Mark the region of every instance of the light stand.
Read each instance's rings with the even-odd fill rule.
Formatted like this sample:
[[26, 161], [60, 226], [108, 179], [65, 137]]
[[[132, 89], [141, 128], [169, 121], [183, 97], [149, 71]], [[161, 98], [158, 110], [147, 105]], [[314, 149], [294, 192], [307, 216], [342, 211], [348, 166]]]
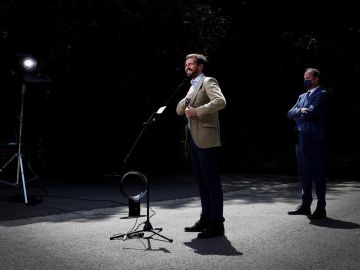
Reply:
[[[145, 221], [143, 229], [123, 234], [116, 234], [110, 237], [110, 241], [118, 238], [123, 238], [124, 241], [128, 238], [136, 238], [134, 237], [140, 238], [144, 237], [144, 232], [149, 232], [153, 234], [145, 238], [150, 239], [154, 234], [170, 242], [173, 242], [173, 239], [168, 238], [160, 234], [163, 228], [154, 228], [150, 222], [149, 211], [149, 200], [150, 196], [149, 187], [149, 181], [146, 181], [147, 206], [147, 220]], [[125, 165], [132, 152], [147, 128], [156, 121], [166, 108], [169, 103], [173, 98], [179, 91], [188, 80], [184, 80], [177, 88], [170, 98], [167, 101], [165, 105], [161, 107], [156, 111], [151, 114], [147, 121], [143, 123], [143, 127], [131, 148], [129, 152], [126, 156], [124, 160]]]
[[[27, 182], [34, 180], [39, 178], [35, 172], [32, 168], [29, 162], [26, 161], [22, 152], [22, 132], [23, 128], [24, 106], [24, 100], [26, 89], [26, 84], [27, 83], [23, 82], [21, 90], [21, 109], [19, 119], [19, 126], [18, 147], [17, 152], [4, 164], [0, 170], [0, 174], [12, 161], [17, 160], [17, 174], [15, 183], [3, 180], [0, 179], [0, 183], [2, 183], [17, 187], [20, 185], [20, 175], [21, 178], [24, 196], [24, 200], [26, 205], [28, 204], [28, 197], [26, 187], [26, 180], [24, 170], [24, 160], [30, 170], [33, 174], [33, 178], [27, 180]], [[43, 187], [46, 193], [48, 192]]]
[[[17, 160], [17, 167], [16, 182], [6, 181], [0, 179], [0, 183], [2, 183], [17, 187], [22, 184], [25, 204], [28, 205], [35, 204], [36, 200], [29, 203], [26, 187], [26, 183], [37, 179], [39, 182], [43, 190], [48, 194], [48, 192], [39, 180], [39, 178], [31, 166], [29, 162], [26, 161], [22, 152], [22, 132], [23, 128], [24, 108], [24, 102], [26, 90], [26, 82], [51, 82], [50, 78], [41, 73], [33, 74], [36, 69], [37, 65], [37, 61], [31, 56], [21, 58], [21, 65], [25, 72], [22, 84], [21, 91], [21, 107], [19, 119], [19, 132], [17, 144], [18, 144], [17, 152], [0, 168], [0, 173], [7, 167], [13, 162], [11, 161]], [[24, 164], [29, 168], [33, 175], [33, 177], [29, 179], [25, 179]], [[20, 175], [21, 176], [21, 184], [20, 182]]]

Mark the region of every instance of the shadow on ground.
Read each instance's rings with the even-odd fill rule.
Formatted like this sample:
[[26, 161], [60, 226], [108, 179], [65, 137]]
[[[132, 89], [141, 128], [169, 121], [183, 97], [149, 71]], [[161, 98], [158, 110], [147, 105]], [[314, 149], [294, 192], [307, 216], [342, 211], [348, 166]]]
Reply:
[[203, 239], [199, 239], [195, 238], [196, 239], [191, 240], [191, 242], [184, 242], [184, 245], [193, 249], [195, 253], [202, 255], [212, 255], [233, 256], [238, 256], [243, 255], [243, 253], [236, 250], [226, 236], [222, 236], [224, 237], [218, 237], [217, 236], [216, 241], [204, 241]]
[[335, 229], [359, 229], [360, 227], [360, 225], [356, 223], [340, 220], [335, 219], [331, 218], [327, 217], [329, 218], [317, 220], [311, 220], [309, 224], [321, 227], [325, 227]]
[[[119, 181], [113, 179], [109, 181], [100, 181], [96, 183], [84, 184], [53, 184], [46, 187], [50, 194], [45, 194], [41, 187], [28, 187], [30, 196], [38, 196], [40, 202], [31, 206], [26, 206], [23, 202], [23, 196], [20, 188], [16, 189], [7, 187], [0, 189], [0, 221], [6, 221], [26, 218], [28, 223], [37, 222], [30, 219], [34, 217], [43, 217], [46, 221], [55, 222], [70, 220], [75, 220], [79, 222], [85, 222], [89, 220], [99, 220], [109, 218], [110, 215], [119, 215], [119, 206], [123, 206], [120, 211], [123, 216], [127, 215], [128, 200], [120, 192]], [[299, 199], [299, 184], [297, 178], [293, 176], [269, 175], [223, 175], [224, 201], [238, 199], [240, 204], [246, 204], [284, 202], [297, 203]], [[182, 207], [198, 199], [198, 191], [196, 185], [191, 176], [187, 175], [170, 176], [157, 179], [150, 184], [150, 203], [172, 200], [164, 205], [157, 203], [157, 207], [169, 209], [174, 209]], [[343, 180], [333, 180], [328, 183], [328, 192], [338, 195], [351, 190], [360, 189], [360, 183]], [[86, 215], [79, 211], [98, 209], [107, 208], [102, 214]], [[339, 221], [328, 220], [329, 226], [346, 226]], [[72, 214], [55, 219], [50, 216], [66, 213]], [[146, 207], [145, 197], [141, 203]]]

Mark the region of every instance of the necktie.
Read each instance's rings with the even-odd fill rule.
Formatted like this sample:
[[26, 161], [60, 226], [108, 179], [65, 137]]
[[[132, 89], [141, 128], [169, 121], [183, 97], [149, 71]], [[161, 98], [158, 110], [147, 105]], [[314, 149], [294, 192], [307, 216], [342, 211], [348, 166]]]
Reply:
[[[188, 107], [190, 105], [191, 99], [193, 93], [195, 88], [194, 87], [192, 84], [186, 96], [185, 101], [185, 107]], [[188, 128], [190, 129], [190, 122], [185, 116], [185, 121]]]

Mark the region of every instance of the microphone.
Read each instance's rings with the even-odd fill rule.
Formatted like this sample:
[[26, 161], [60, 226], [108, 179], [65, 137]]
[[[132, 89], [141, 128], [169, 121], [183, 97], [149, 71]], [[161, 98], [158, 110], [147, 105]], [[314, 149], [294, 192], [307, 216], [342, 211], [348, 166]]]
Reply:
[[186, 86], [190, 84], [190, 80], [189, 77], [185, 77], [181, 82], [178, 87], [180, 89], [184, 88], [184, 86]]
[[189, 82], [190, 82], [190, 79], [187, 75], [183, 80], [184, 83]]
[[189, 100], [186, 96], [185, 101], [185, 106], [186, 108], [189, 107], [190, 103], [190, 98]]

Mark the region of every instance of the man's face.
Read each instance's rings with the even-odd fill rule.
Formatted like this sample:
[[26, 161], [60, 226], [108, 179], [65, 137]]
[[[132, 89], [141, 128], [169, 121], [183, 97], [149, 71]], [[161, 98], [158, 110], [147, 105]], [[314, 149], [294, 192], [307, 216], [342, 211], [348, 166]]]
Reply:
[[318, 78], [313, 76], [313, 75], [311, 71], [308, 71], [304, 73], [304, 80], [310, 80], [312, 85], [313, 86], [317, 86], [318, 84]]
[[188, 58], [185, 63], [185, 72], [188, 77], [192, 79], [196, 77], [199, 73], [199, 67], [201, 67], [197, 65], [196, 59], [192, 58]]
[[308, 71], [304, 73], [304, 80], [313, 80], [314, 77], [313, 76], [311, 72], [309, 71]]

